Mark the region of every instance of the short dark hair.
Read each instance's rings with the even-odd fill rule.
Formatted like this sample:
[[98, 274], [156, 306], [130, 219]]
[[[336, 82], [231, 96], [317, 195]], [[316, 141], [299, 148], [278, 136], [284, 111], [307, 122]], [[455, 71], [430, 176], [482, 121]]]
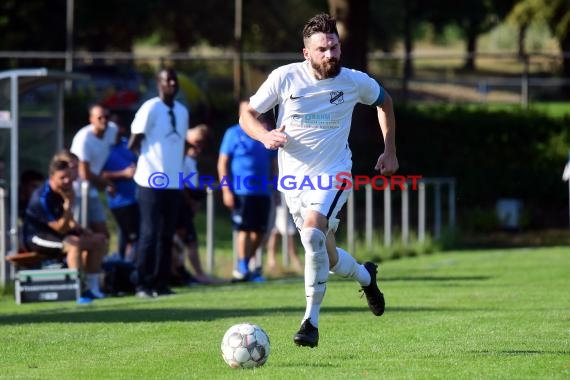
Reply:
[[163, 72], [164, 72], [168, 75], [170, 75], [176, 77], [177, 77], [177, 73], [175, 69], [170, 67], [163, 66], [156, 72], [156, 76], [155, 77], [157, 81], [160, 80], [160, 77]]
[[339, 37], [338, 31], [336, 25], [336, 20], [328, 14], [323, 13], [315, 16], [308, 20], [305, 25], [303, 29], [303, 38], [305, 41], [309, 38], [314, 34], [319, 33], [331, 34], [335, 34]]
[[79, 163], [79, 158], [73, 153], [68, 149], [63, 149], [55, 153], [51, 160], [51, 162], [60, 161], [67, 161], [71, 168], [71, 162], [73, 161], [77, 163], [78, 161]]
[[69, 169], [69, 163], [68, 161], [60, 160], [54, 160], [50, 163], [49, 170], [49, 175], [51, 176], [55, 174], [58, 171]]
[[96, 108], [100, 108], [105, 111], [107, 110], [107, 107], [101, 103], [97, 103], [99, 102], [91, 104], [90, 104], [88, 108], [88, 114], [91, 115], [92, 111]]

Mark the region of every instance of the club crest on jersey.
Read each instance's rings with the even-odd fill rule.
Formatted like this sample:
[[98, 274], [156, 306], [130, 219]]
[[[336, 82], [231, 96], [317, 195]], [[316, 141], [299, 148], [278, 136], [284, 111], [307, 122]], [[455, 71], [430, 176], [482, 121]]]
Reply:
[[331, 91], [330, 94], [331, 98], [330, 99], [330, 103], [333, 104], [338, 105], [344, 102], [343, 95], [344, 95], [343, 91]]

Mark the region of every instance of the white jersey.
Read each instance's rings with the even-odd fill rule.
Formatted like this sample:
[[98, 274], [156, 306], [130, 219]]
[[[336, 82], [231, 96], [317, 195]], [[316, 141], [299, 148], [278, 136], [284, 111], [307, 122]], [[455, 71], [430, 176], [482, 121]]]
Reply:
[[[179, 174], [183, 172], [183, 165], [185, 138], [189, 123], [189, 113], [185, 106], [175, 100], [173, 110], [174, 118], [169, 114], [171, 110], [158, 96], [146, 101], [138, 110], [131, 125], [131, 134], [144, 134], [141, 144], [140, 153], [134, 179], [139, 186], [148, 188], [179, 189]], [[162, 177], [158, 182], [151, 182], [158, 174]]]
[[[89, 163], [90, 171], [95, 174], [99, 175], [109, 155], [111, 147], [116, 144], [116, 138], [118, 131], [118, 127], [114, 122], [109, 122], [101, 139], [95, 135], [93, 131], [94, 127], [90, 124], [80, 129], [75, 135], [71, 143], [70, 151], [77, 156], [80, 161]], [[90, 189], [90, 195], [97, 195], [97, 190], [93, 185]]]
[[262, 114], [279, 104], [279, 111], [277, 126], [285, 126], [285, 133], [288, 137], [288, 142], [284, 147], [279, 149], [279, 190], [295, 190], [290, 188], [284, 189], [280, 179], [295, 177], [298, 184], [306, 175], [316, 184], [317, 178], [322, 176], [321, 181], [326, 187], [329, 176], [335, 176], [341, 172], [350, 172], [352, 167], [351, 152], [348, 146], [348, 139], [353, 111], [356, 104], [376, 105], [382, 102], [384, 95], [384, 90], [376, 81], [363, 72], [342, 68], [340, 73], [335, 77], [317, 81], [308, 61], [282, 66], [273, 71], [250, 100], [251, 107]]

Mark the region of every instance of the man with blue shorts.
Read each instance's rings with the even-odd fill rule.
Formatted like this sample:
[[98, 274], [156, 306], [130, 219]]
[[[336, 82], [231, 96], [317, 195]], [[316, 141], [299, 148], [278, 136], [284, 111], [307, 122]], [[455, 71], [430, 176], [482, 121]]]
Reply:
[[[267, 229], [271, 207], [273, 163], [276, 153], [266, 149], [262, 143], [254, 140], [243, 131], [238, 123], [227, 130], [222, 140], [217, 167], [222, 191], [224, 205], [232, 211], [232, 220], [234, 228], [237, 232], [237, 265], [233, 272], [234, 281], [263, 281], [260, 266], [253, 271], [250, 270], [250, 261], [254, 258], [256, 251], [263, 241]], [[268, 117], [263, 120], [264, 126], [271, 122]]]
[[104, 178], [113, 182], [114, 188], [114, 193], [106, 192], [108, 206], [116, 221], [119, 228], [119, 236], [118, 240], [119, 248], [118, 252], [121, 258], [130, 261], [135, 260], [135, 247], [138, 237], [140, 226], [140, 215], [138, 203], [136, 199], [136, 183], [133, 178], [136, 168], [137, 157], [132, 151], [128, 149], [128, 137], [118, 133], [116, 144], [111, 148], [110, 153], [100, 175]]

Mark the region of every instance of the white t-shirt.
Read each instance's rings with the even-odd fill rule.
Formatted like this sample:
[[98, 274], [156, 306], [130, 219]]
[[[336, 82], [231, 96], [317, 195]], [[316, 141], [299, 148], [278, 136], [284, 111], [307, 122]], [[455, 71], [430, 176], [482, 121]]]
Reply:
[[[288, 143], [279, 150], [279, 177], [291, 176], [297, 178], [297, 184], [305, 176], [309, 176], [315, 185], [317, 176], [334, 176], [341, 172], [350, 172], [352, 165], [351, 152], [348, 146], [348, 139], [353, 111], [356, 104], [376, 105], [383, 101], [384, 89], [373, 79], [363, 72], [343, 68], [337, 77], [321, 80], [317, 80], [312, 73], [309, 62], [305, 61], [279, 67], [271, 73], [255, 94], [250, 99], [251, 107], [262, 114], [279, 104], [279, 111], [277, 126], [285, 126], [285, 132], [288, 136]], [[279, 180], [279, 189], [284, 191]]]
[[[99, 175], [109, 155], [111, 147], [116, 144], [116, 138], [118, 131], [118, 126], [112, 122], [108, 122], [108, 125], [101, 139], [95, 135], [93, 131], [94, 127], [90, 124], [80, 129], [75, 135], [71, 143], [70, 151], [78, 157], [79, 161], [88, 162], [92, 173]], [[97, 195], [97, 189], [93, 186], [90, 187], [90, 195]]]
[[[171, 109], [157, 96], [146, 101], [138, 110], [131, 125], [131, 134], [145, 134], [141, 144], [141, 148], [134, 179], [137, 184], [142, 187], [152, 188], [179, 189], [179, 176], [183, 171], [184, 148], [186, 132], [189, 126], [189, 113], [185, 106], [175, 100], [173, 110], [175, 127], [172, 126], [172, 119], [169, 113]], [[158, 182], [148, 183], [157, 176], [156, 172], [166, 174], [168, 185], [163, 178]]]

